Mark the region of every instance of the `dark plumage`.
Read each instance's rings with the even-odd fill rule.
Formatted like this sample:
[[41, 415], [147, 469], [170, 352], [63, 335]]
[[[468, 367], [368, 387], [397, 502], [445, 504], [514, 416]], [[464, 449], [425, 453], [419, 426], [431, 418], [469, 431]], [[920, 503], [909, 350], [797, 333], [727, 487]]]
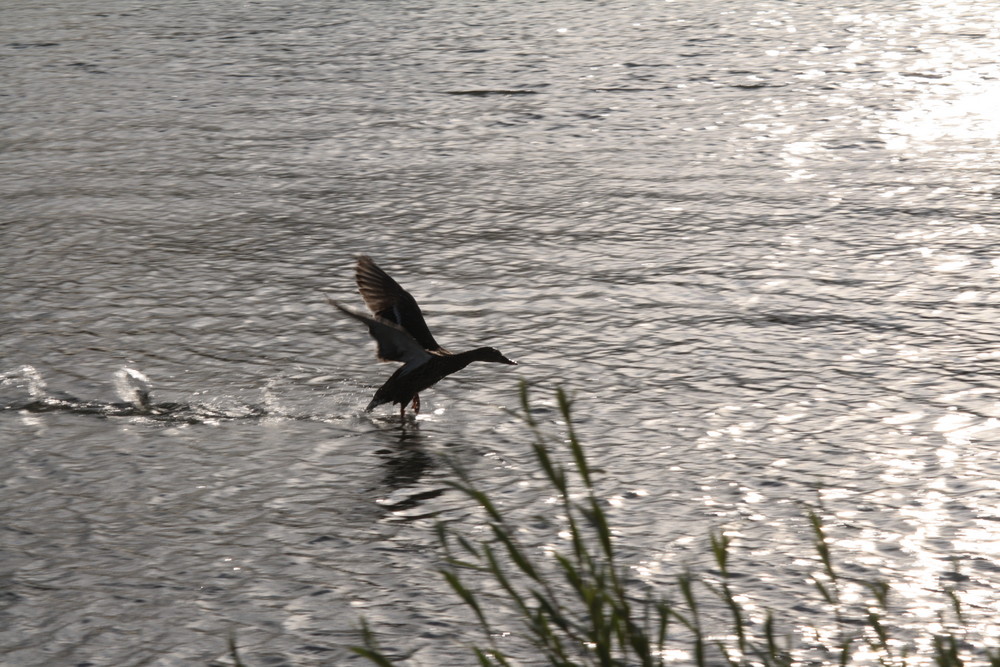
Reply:
[[340, 311], [365, 324], [377, 344], [377, 357], [383, 361], [398, 361], [404, 363], [376, 392], [366, 411], [386, 403], [400, 404], [401, 418], [405, 416], [405, 405], [411, 402], [415, 412], [419, 413], [419, 392], [432, 386], [445, 377], [460, 370], [475, 361], [516, 364], [493, 347], [482, 347], [459, 353], [452, 353], [440, 346], [433, 337], [414, 298], [380, 268], [367, 256], [360, 256], [357, 261], [356, 278], [360, 293], [374, 317], [347, 308], [328, 298], [329, 302]]

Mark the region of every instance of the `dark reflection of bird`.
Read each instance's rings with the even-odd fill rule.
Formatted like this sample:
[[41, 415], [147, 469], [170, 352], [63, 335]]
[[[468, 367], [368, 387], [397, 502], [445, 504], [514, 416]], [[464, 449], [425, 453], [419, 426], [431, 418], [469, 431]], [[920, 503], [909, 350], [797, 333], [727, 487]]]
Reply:
[[398, 361], [404, 363], [376, 392], [366, 411], [386, 403], [400, 404], [401, 419], [405, 416], [406, 404], [412, 401], [413, 412], [420, 413], [419, 392], [432, 386], [445, 377], [460, 370], [475, 361], [517, 364], [492, 347], [482, 347], [455, 354], [441, 347], [433, 337], [414, 298], [380, 268], [367, 256], [360, 256], [357, 261], [356, 278], [360, 293], [374, 317], [351, 310], [328, 298], [329, 302], [339, 310], [365, 324], [377, 344], [377, 357], [383, 361]]

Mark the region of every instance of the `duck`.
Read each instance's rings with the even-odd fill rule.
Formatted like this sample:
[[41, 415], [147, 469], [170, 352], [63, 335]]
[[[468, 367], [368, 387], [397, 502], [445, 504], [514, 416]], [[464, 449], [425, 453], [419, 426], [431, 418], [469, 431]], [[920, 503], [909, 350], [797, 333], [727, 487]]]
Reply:
[[394, 361], [403, 363], [377, 391], [364, 411], [369, 412], [380, 405], [391, 403], [400, 405], [400, 420], [405, 419], [406, 405], [410, 404], [415, 415], [420, 413], [419, 393], [431, 387], [441, 380], [475, 362], [487, 362], [511, 365], [518, 365], [494, 347], [479, 347], [455, 354], [438, 344], [427, 325], [422, 312], [414, 297], [384, 271], [367, 254], [357, 257], [355, 274], [357, 287], [372, 316], [347, 307], [329, 297], [327, 301], [344, 314], [366, 325], [377, 346], [377, 358], [381, 361]]

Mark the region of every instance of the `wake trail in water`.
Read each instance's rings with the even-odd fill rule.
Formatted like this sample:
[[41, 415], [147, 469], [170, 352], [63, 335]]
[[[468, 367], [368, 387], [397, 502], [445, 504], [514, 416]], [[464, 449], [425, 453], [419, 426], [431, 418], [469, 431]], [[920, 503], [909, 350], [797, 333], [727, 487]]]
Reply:
[[[38, 370], [28, 364], [3, 373], [0, 380], [0, 386], [24, 387], [27, 397], [0, 405], [0, 411], [22, 411], [30, 413], [63, 412], [84, 415], [96, 415], [104, 417], [139, 417], [161, 422], [197, 424], [226, 420], [257, 419], [269, 416], [272, 412], [268, 407], [247, 404], [224, 409], [200, 403], [154, 402], [152, 394], [152, 383], [147, 375], [136, 369], [124, 367], [113, 374], [113, 386], [120, 401], [113, 402], [81, 399], [65, 393], [51, 391]], [[268, 404], [277, 403], [271, 396]], [[282, 417], [291, 417], [282, 413]]]

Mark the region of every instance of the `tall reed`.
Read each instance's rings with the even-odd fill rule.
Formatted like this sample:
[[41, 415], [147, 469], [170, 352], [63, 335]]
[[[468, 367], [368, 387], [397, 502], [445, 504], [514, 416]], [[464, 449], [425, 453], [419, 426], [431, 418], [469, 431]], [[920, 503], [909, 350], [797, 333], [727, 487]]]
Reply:
[[[521, 384], [521, 415], [533, 434], [532, 452], [545, 482], [558, 498], [568, 540], [566, 548], [547, 555], [521, 543], [515, 523], [458, 467], [453, 486], [483, 509], [490, 539], [471, 540], [458, 529], [443, 523], [437, 527], [443, 562], [440, 573], [460, 601], [473, 613], [482, 639], [470, 647], [471, 657], [482, 667], [524, 664], [523, 649], [530, 644], [533, 665], [620, 667], [626, 665], [653, 667], [665, 665], [790, 667], [794, 665], [851, 664], [858, 646], [883, 667], [904, 667], [929, 657], [940, 667], [955, 667], [974, 664], [1000, 667], [1000, 647], [975, 646], [963, 640], [962, 609], [955, 591], [945, 591], [953, 602], [952, 619], [941, 618], [942, 629], [952, 620], [951, 631], [931, 635], [932, 656], [917, 656], [914, 641], [894, 638], [889, 624], [891, 584], [881, 581], [863, 582], [873, 597], [868, 605], [853, 606], [842, 603], [843, 578], [838, 571], [819, 513], [808, 511], [817, 566], [813, 586], [832, 613], [839, 635], [827, 646], [781, 634], [781, 625], [769, 610], [762, 622], [753, 623], [732, 582], [730, 538], [718, 531], [708, 537], [716, 572], [712, 579], [685, 571], [677, 575], [670, 590], [654, 593], [640, 590], [618, 557], [612, 529], [594, 485], [594, 474], [573, 426], [571, 401], [561, 388], [555, 395], [565, 424], [569, 466], [558, 462], [559, 455], [532, 415], [527, 388]], [[376, 633], [363, 624], [363, 645], [352, 649], [382, 667], [392, 667], [393, 661], [378, 647]], [[518, 658], [497, 639], [504, 634], [498, 625], [513, 616], [520, 622]], [[707, 619], [704, 608], [723, 609], [727, 621], [720, 627], [717, 612]], [[819, 663], [805, 654], [818, 651], [827, 656]], [[499, 621], [486, 611], [499, 605], [502, 610]]]

